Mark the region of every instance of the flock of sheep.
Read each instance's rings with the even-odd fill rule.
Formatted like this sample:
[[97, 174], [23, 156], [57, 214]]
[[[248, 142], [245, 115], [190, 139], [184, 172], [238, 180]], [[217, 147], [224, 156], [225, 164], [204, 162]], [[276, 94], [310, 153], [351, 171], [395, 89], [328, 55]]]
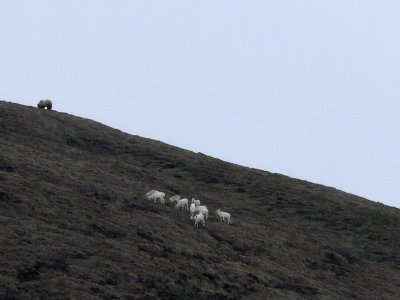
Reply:
[[[177, 202], [175, 206], [176, 209], [185, 209], [190, 211], [190, 217], [194, 222], [194, 226], [197, 227], [199, 223], [202, 223], [203, 227], [205, 227], [205, 222], [208, 218], [208, 208], [204, 205], [200, 205], [200, 200], [195, 200], [197, 199], [193, 198], [189, 209], [189, 200], [185, 198], [181, 199], [180, 195], [176, 195], [169, 198], [171, 203]], [[148, 200], [153, 200], [155, 204], [159, 199], [161, 205], [165, 205], [165, 193], [156, 190], [152, 190], [145, 194]], [[215, 212], [219, 217], [221, 222], [227, 222], [227, 224], [232, 224], [231, 218], [231, 214], [222, 211], [219, 209]], [[52, 110], [52, 101], [48, 99], [44, 100], [40, 100], [37, 106], [38, 108]]]
[[[172, 204], [176, 202], [175, 208], [179, 210], [180, 209], [185, 209], [190, 211], [190, 219], [194, 220], [194, 226], [197, 227], [199, 223], [202, 223], [203, 227], [205, 227], [205, 222], [208, 218], [208, 208], [204, 205], [200, 205], [200, 200], [192, 198], [190, 208], [189, 207], [189, 202], [187, 198], [180, 199], [180, 195], [175, 195], [169, 198], [169, 199]], [[158, 199], [161, 205], [165, 205], [165, 193], [156, 190], [152, 190], [147, 192], [145, 196], [147, 200], [153, 200], [155, 204]], [[227, 224], [232, 224], [231, 217], [231, 213], [224, 212], [219, 209], [215, 212], [219, 217], [221, 222], [227, 222]]]

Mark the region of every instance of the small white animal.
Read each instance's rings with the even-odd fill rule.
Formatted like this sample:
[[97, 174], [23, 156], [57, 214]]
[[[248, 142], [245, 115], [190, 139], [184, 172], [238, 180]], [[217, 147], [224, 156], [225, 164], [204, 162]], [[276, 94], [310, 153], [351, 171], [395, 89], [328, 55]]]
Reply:
[[207, 220], [208, 218], [208, 212], [209, 212], [207, 208], [207, 206], [196, 206], [194, 210], [195, 212], [199, 212], [203, 214], [203, 216], [204, 214]]
[[146, 196], [148, 200], [153, 200], [155, 204], [158, 201], [156, 200], [160, 200], [161, 205], [165, 205], [165, 193], [154, 190], [150, 191], [151, 192], [146, 193]]
[[230, 224], [232, 224], [231, 218], [231, 214], [226, 212], [222, 212], [219, 208], [216, 212], [216, 213], [220, 218], [221, 223], [223, 221], [224, 223], [226, 218], [227, 219], [227, 223]]
[[195, 212], [196, 205], [193, 203], [191, 203], [190, 208], [190, 213], [191, 217], [194, 216]]
[[204, 215], [201, 213], [198, 214], [190, 218], [195, 220], [194, 226], [197, 227], [198, 227], [198, 223], [201, 222], [202, 222], [204, 228], [205, 226], [205, 224]]
[[147, 200], [151, 200], [149, 199], [151, 195], [155, 192], [156, 192], [156, 190], [152, 190], [148, 192], [147, 192], [145, 196]]
[[197, 206], [201, 205], [200, 204], [200, 200], [197, 199], [197, 200], [194, 198], [192, 198], [192, 203], [193, 203]]
[[187, 211], [189, 209], [188, 204], [188, 199], [186, 198], [182, 198], [184, 199], [180, 199], [175, 206], [175, 208], [179, 210], [181, 208], [183, 209], [185, 206]]
[[180, 195], [175, 195], [169, 198], [169, 199], [171, 203], [178, 202], [180, 199]]

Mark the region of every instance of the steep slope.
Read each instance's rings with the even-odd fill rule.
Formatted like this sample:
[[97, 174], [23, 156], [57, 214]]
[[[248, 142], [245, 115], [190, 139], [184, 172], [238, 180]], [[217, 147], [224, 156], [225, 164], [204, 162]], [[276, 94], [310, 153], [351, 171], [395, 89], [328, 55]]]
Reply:
[[[93, 121], [61, 113], [0, 101], [0, 298], [17, 299], [33, 298], [116, 299], [305, 299], [397, 299], [400, 294], [400, 215], [399, 210], [330, 188], [272, 173], [243, 167], [181, 149], [156, 141], [126, 134]], [[194, 228], [188, 212], [176, 211], [168, 202], [165, 207], [146, 201], [143, 196], [150, 188], [164, 191], [168, 197], [176, 193], [188, 198], [197, 197], [214, 212], [218, 207], [233, 213], [233, 225], [220, 224], [212, 213], [204, 228]]]

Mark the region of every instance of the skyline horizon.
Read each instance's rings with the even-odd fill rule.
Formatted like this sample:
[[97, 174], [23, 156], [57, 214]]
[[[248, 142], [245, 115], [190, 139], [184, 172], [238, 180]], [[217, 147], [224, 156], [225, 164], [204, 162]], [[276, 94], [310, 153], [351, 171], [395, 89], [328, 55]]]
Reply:
[[0, 35], [3, 41], [0, 53], [2, 98], [33, 106], [42, 98], [52, 99], [56, 110], [92, 119], [131, 134], [135, 134], [239, 164], [249, 166], [329, 186], [395, 207], [400, 207], [400, 166], [398, 129], [400, 125], [400, 87], [396, 81], [400, 76], [400, 62], [397, 57], [400, 50], [400, 2], [389, 0], [378, 4], [373, 1], [320, 2], [276, 1], [240, 1], [191, 3], [173, 0], [168, 2], [94, 1], [16, 1], [5, 0], [0, 3]]
[[[235, 164], [247, 168], [259, 170], [271, 173], [289, 177], [293, 179], [309, 182], [309, 183], [324, 186], [328, 188], [332, 188], [349, 194], [363, 198], [370, 201], [393, 207], [400, 209], [399, 206], [387, 204], [383, 202], [378, 199], [371, 199], [361, 194], [346, 190], [328, 183], [318, 182], [311, 179], [293, 176], [290, 174], [283, 173], [278, 170], [272, 170], [264, 169], [258, 166], [247, 165], [241, 162], [229, 161], [221, 157], [218, 157], [208, 153], [187, 148], [182, 147], [178, 145], [171, 144], [166, 141], [144, 136], [134, 133], [128, 132], [120, 128], [117, 128], [110, 125], [91, 118], [88, 116], [84, 117], [67, 112], [63, 111], [59, 111], [56, 109], [54, 107], [55, 102], [53, 100], [53, 106], [52, 110], [59, 113], [63, 113], [77, 117], [82, 118], [99, 123], [110, 128], [121, 131], [127, 134], [157, 141], [178, 148], [196, 153], [205, 155], [225, 162]], [[35, 105], [23, 104], [18, 102], [10, 101], [6, 99], [0, 99], [0, 101], [5, 101], [13, 104], [24, 105], [30, 107], [36, 107]], [[40, 100], [44, 100], [44, 98]]]

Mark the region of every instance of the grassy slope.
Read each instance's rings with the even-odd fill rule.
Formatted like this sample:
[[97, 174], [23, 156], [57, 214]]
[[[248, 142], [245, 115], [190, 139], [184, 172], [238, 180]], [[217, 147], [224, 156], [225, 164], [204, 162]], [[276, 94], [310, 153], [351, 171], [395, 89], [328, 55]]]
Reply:
[[[400, 293], [400, 211], [337, 190], [275, 174], [243, 167], [143, 138], [126, 134], [93, 121], [54, 111], [48, 111], [0, 101], [0, 298], [29, 298], [46, 297], [146, 299], [154, 297], [169, 299], [207, 298], [218, 299], [301, 299], [305, 298], [322, 299], [396, 299]], [[187, 198], [197, 197], [213, 211], [219, 207], [233, 214], [233, 227], [218, 223], [214, 215], [210, 216], [205, 228], [194, 229], [187, 212], [177, 212], [170, 206], [162, 207], [144, 200], [142, 195], [151, 188], [163, 191], [169, 196], [178, 193]]]

